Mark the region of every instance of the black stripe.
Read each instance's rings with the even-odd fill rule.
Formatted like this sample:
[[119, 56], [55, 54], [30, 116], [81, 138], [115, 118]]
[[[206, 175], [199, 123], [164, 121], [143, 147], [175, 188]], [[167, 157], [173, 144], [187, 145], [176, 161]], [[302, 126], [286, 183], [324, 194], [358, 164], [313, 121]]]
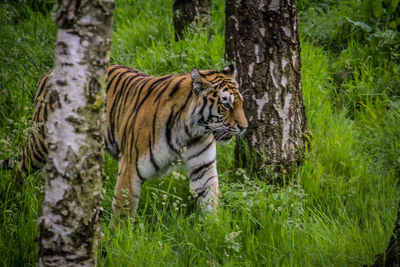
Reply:
[[[32, 158], [31, 164], [31, 168], [35, 170], [40, 169], [45, 162], [45, 158], [42, 157], [42, 155], [35, 153], [38, 151], [33, 147], [32, 146], [31, 160]], [[33, 160], [35, 160], [38, 164], [34, 164]]]
[[176, 121], [183, 111], [189, 102], [190, 98], [192, 97], [192, 93], [194, 92], [190, 91], [184, 103], [174, 115], [173, 120], [174, 121]]
[[151, 143], [151, 139], [149, 137], [149, 144], [150, 156], [150, 160], [154, 167], [157, 172], [159, 169], [159, 167], [155, 160], [154, 155], [152, 149]]
[[26, 173], [27, 175], [29, 172], [29, 162], [26, 162], [26, 158], [25, 153], [23, 153], [23, 157], [21, 162], [22, 166], [20, 167], [22, 167], [22, 171]]
[[199, 141], [201, 140], [203, 136], [200, 136], [196, 137], [192, 139], [187, 143], [187, 147], [190, 147], [194, 145]]
[[110, 136], [109, 129], [108, 127], [107, 132], [105, 135], [105, 146], [106, 150], [110, 153], [109, 154], [115, 158], [115, 155], [113, 155], [111, 149], [112, 151], [112, 146], [110, 140]]
[[172, 138], [171, 130], [173, 127], [176, 121], [178, 121], [180, 116], [189, 102], [190, 98], [191, 98], [193, 93], [192, 90], [191, 90], [184, 103], [179, 109], [178, 111], [174, 113], [173, 110], [173, 108], [168, 119], [167, 124], [166, 134], [168, 143], [169, 145], [175, 153], [177, 153], [180, 151], [174, 148], [171, 140]]
[[216, 101], [212, 98], [210, 98], [209, 101], [211, 102], [209, 106], [209, 112], [208, 117], [204, 120], [208, 121], [209, 120], [212, 113], [213, 105], [215, 102]]
[[[148, 83], [152, 81], [152, 79], [150, 78], [146, 78], [145, 77], [144, 82], [137, 86], [137, 88], [136, 88], [139, 92], [140, 93], [142, 92], [147, 84]], [[143, 103], [149, 96], [151, 92], [149, 89], [151, 88], [148, 88], [145, 97], [140, 101], [139, 105], [134, 105], [136, 106], [135, 110], [138, 111]], [[139, 97], [136, 99], [139, 100]]]
[[208, 187], [209, 187], [208, 183], [213, 179], [218, 177], [214, 175], [213, 175], [208, 178], [207, 179], [204, 183], [204, 184], [203, 188]]
[[168, 118], [166, 128], [166, 135], [167, 143], [170, 148], [174, 153], [178, 154], [179, 152], [173, 145], [171, 141], [171, 132], [173, 125], [171, 127], [173, 115], [173, 109], [175, 105], [171, 108], [171, 112]]
[[[215, 162], [215, 159], [212, 160], [212, 161], [202, 165], [199, 167], [193, 170], [190, 175], [191, 179], [191, 181], [195, 181], [201, 179], [207, 169], [211, 167]], [[192, 177], [197, 177], [193, 179], [192, 178]]]
[[114, 132], [112, 128], [111, 129], [111, 125], [110, 125], [107, 127], [108, 135], [107, 135], [109, 139], [111, 145], [115, 143], [116, 143], [115, 140]]
[[[108, 93], [108, 91], [114, 80], [114, 79], [118, 78], [116, 79], [120, 79], [122, 75], [126, 73], [127, 71], [125, 72], [119, 72], [114, 75], [111, 80], [112, 81], [107, 82], [106, 92]], [[117, 89], [118, 83], [118, 81], [115, 86], [112, 88]]]
[[42, 93], [47, 84], [47, 82], [49, 78], [49, 74], [47, 75], [45, 75], [41, 80], [43, 79], [43, 82], [39, 88], [39, 89], [36, 95], [36, 100], [37, 98], [37, 97], [41, 96]]
[[[133, 116], [132, 121], [132, 128], [135, 124], [138, 112], [143, 104], [146, 100], [151, 94], [155, 86], [164, 80], [168, 78], [168, 76], [167, 76], [156, 80], [154, 79], [156, 78], [150, 79], [149, 79], [139, 86], [141, 87], [137, 90], [140, 90], [141, 91], [144, 86], [150, 81], [154, 81], [153, 82], [148, 89], [147, 93], [143, 99], [140, 102], [135, 109], [129, 116], [127, 120], [128, 122], [131, 118], [131, 116]], [[126, 127], [124, 133], [125, 135], [128, 128], [129, 127]]]
[[190, 132], [189, 129], [185, 123], [184, 128], [185, 133], [189, 138], [190, 140], [192, 137]]
[[211, 83], [215, 84], [219, 82], [220, 81], [216, 81], [216, 80], [220, 80], [223, 78], [219, 76], [217, 76], [209, 82], [211, 82]]
[[[137, 137], [135, 143], [136, 157], [135, 162], [136, 172], [139, 178], [142, 182], [146, 181], [146, 180], [140, 173], [138, 166], [139, 152], [138, 154], [137, 141], [138, 140]], [[129, 180], [130, 182], [130, 179]]]
[[106, 95], [108, 92], [110, 87], [114, 80], [117, 76], [118, 75], [116, 75], [112, 77], [110, 81], [107, 82], [106, 91]]
[[210, 147], [214, 142], [214, 141], [213, 139], [210, 143], [205, 146], [202, 150], [186, 159], [187, 160], [191, 160], [193, 158], [197, 157], [209, 149]]
[[118, 65], [110, 65], [109, 68], [110, 69], [112, 70], [108, 70], [107, 73], [108, 77], [110, 77], [115, 71], [124, 68]]
[[114, 68], [108, 72], [111, 74], [112, 74], [112, 72], [116, 69], [120, 69], [118, 70], [124, 69], [130, 72], [137, 73], [141, 73], [141, 72], [137, 70], [130, 67], [119, 65], [114, 65], [110, 66], [110, 68], [115, 66], [117, 68]]
[[12, 162], [13, 164], [13, 159], [7, 159], [3, 160], [0, 160], [0, 170], [9, 170], [14, 168]]
[[159, 101], [160, 98], [167, 90], [172, 81], [174, 81], [174, 79], [170, 79], [167, 83], [164, 88], [164, 90], [160, 90], [160, 91], [155, 99], [155, 102]]
[[[114, 93], [118, 94], [113, 98], [113, 100], [109, 114], [108, 113], [109, 119], [109, 126], [112, 131], [115, 127], [116, 119], [117, 121], [119, 117], [114, 114], [114, 110], [121, 105], [118, 105], [118, 101], [120, 97], [123, 92], [124, 87], [123, 87], [127, 80], [131, 78], [126, 78], [123, 83], [121, 88], [116, 92], [118, 85], [118, 84], [121, 80], [121, 77], [119, 77], [119, 79], [116, 84], [114, 88]], [[114, 136], [111, 137], [114, 138]], [[114, 139], [113, 141], [115, 141]]]
[[[46, 159], [48, 152], [46, 145], [44, 143], [42, 138], [38, 138], [37, 141], [37, 145], [39, 149], [39, 153], [42, 158]], [[45, 155], [41, 154], [44, 153]]]
[[155, 112], [153, 116], [152, 131], [153, 138], [153, 142], [155, 142], [155, 138], [156, 122], [158, 110], [160, 105], [158, 101], [157, 106]]
[[[135, 86], [140, 82], [146, 82], [146, 80], [144, 76], [140, 77], [131, 84], [129, 85], [128, 83], [126, 90], [128, 91], [128, 95], [124, 98], [124, 100], [123, 104], [120, 105], [123, 107], [125, 107], [128, 99], [130, 99], [130, 96], [131, 92], [135, 93], [135, 95], [132, 97], [134, 98], [136, 94], [139, 94], [140, 94], [140, 90], [134, 90], [138, 88]], [[131, 101], [130, 105], [131, 103], [133, 106], [135, 102], [136, 104], [136, 101]]]
[[151, 90], [151, 91], [158, 85], [164, 81], [170, 78], [172, 76], [165, 76], [160, 78], [158, 77], [157, 77], [152, 80], [156, 80], [153, 82], [154, 83], [150, 85], [149, 90]]
[[197, 201], [200, 197], [204, 197], [208, 194], [206, 194], [208, 190], [208, 187], [203, 190], [204, 191], [199, 192], [195, 198], [196, 203]]
[[195, 198], [195, 202], [196, 201], [201, 197], [205, 197], [206, 196], [208, 191], [210, 187], [208, 186], [208, 182], [212, 179], [218, 177], [216, 176], [210, 176], [212, 177], [208, 178], [206, 182], [202, 188], [197, 188], [201, 190], [200, 191], [199, 193], [197, 189], [195, 191], [197, 195]]
[[203, 112], [205, 108], [205, 107], [207, 104], [207, 98], [205, 97], [203, 97], [203, 101], [204, 101], [202, 106], [199, 112], [199, 113], [201, 116]]
[[[131, 84], [128, 84], [126, 89], [128, 93], [126, 97], [124, 98], [124, 102], [120, 105], [125, 108], [126, 106], [127, 101], [130, 99], [135, 99], [134, 101], [132, 100], [129, 104], [134, 106], [141, 92], [138, 88], [139, 83], [141, 82], [145, 83], [146, 81], [146, 77], [141, 76]], [[135, 95], [131, 96], [131, 94], [132, 93]]]
[[[118, 79], [115, 84], [113, 93], [112, 94], [113, 97], [117, 92], [118, 89], [118, 93], [119, 95], [124, 88], [122, 85], [120, 88], [119, 84], [121, 81], [125, 76], [125, 74], [129, 73], [131, 71], [127, 70], [129, 71], [120, 72], [117, 79]], [[135, 75], [132, 76], [134, 77], [138, 76], [137, 74]], [[123, 81], [126, 82], [126, 79]]]
[[[169, 85], [173, 80], [174, 79], [170, 79], [173, 76], [172, 75], [168, 75], [168, 76], [161, 77], [159, 80], [155, 81], [155, 83], [151, 85], [152, 86], [148, 89], [154, 90], [156, 86], [160, 85], [160, 88], [158, 89], [161, 89], [156, 98], [155, 101], [158, 101], [162, 94], [165, 92]], [[170, 80], [164, 86], [165, 81], [168, 80], [169, 78]]]
[[161, 82], [171, 78], [173, 75], [165, 75], [167, 76], [159, 77], [159, 80], [156, 82]]
[[[119, 151], [119, 148], [117, 142], [111, 142], [110, 136], [111, 134], [109, 130], [110, 129], [108, 126], [107, 133], [106, 135], [105, 133], [105, 141], [106, 149], [113, 158], [118, 159], [120, 149]], [[116, 151], [113, 151], [114, 150]]]
[[31, 168], [35, 170], [40, 169], [43, 165], [45, 163], [45, 159], [38, 157], [34, 152], [32, 155], [32, 159], [35, 160], [35, 165], [32, 161], [31, 164]]
[[[47, 121], [48, 115], [48, 113], [49, 105], [46, 105], [43, 109], [43, 120], [46, 121]], [[43, 128], [44, 126], [44, 122], [42, 126]], [[44, 131], [43, 132], [44, 134]]]
[[[33, 142], [32, 150], [33, 148], [32, 154], [35, 158], [36, 159], [41, 162], [45, 162], [47, 156], [42, 153], [43, 151], [40, 149], [39, 144], [40, 142], [37, 140], [32, 140]], [[39, 159], [41, 160], [38, 160]]]
[[[130, 124], [130, 127], [127, 126], [129, 125], [126, 125], [124, 129], [123, 136], [127, 136], [129, 130], [132, 130], [133, 132], [133, 127], [134, 127], [137, 114], [140, 107], [141, 106], [136, 105], [137, 102], [141, 94], [143, 86], [148, 83], [151, 79], [147, 79], [143, 78], [142, 81], [144, 82], [137, 87], [136, 88], [135, 96], [136, 96], [134, 101], [132, 101], [134, 108], [130, 114], [129, 114], [125, 124]], [[122, 140], [121, 144], [121, 148], [124, 147], [125, 147], [126, 143], [126, 138]]]
[[176, 83], [172, 89], [172, 90], [169, 95], [170, 98], [174, 98], [172, 97], [179, 91], [180, 85], [185, 79], [186, 81], [186, 77], [184, 77]]
[[115, 103], [111, 106], [110, 113], [110, 125], [111, 129], [114, 129], [115, 124], [116, 120], [120, 117], [120, 112], [117, 113], [119, 114], [114, 114], [116, 108], [119, 108], [119, 111], [123, 110], [124, 107], [120, 105], [118, 105], [119, 101], [120, 100], [122, 95], [126, 92], [125, 87], [126, 84], [136, 77], [136, 75], [132, 75], [134, 76], [128, 77], [126, 78], [122, 84], [120, 89], [114, 99], [113, 103]]
[[143, 81], [144, 79], [143, 84], [142, 82], [139, 86], [139, 83], [136, 87], [136, 89], [140, 91], [144, 90], [144, 89], [147, 84], [148, 83], [152, 81], [153, 81], [153, 79], [154, 77], [151, 78], [147, 77], [143, 77]]

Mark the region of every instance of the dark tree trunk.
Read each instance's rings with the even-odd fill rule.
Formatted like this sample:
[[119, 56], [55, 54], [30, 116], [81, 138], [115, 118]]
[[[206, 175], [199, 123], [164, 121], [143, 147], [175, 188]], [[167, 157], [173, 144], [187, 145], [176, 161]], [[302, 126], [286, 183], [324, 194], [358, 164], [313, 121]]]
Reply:
[[185, 30], [193, 30], [198, 29], [202, 26], [205, 27], [210, 23], [211, 11], [211, 0], [175, 0], [173, 7], [173, 19], [175, 31], [175, 40], [183, 39]]
[[[305, 142], [304, 137], [306, 129], [306, 118], [301, 87], [301, 69], [300, 46], [297, 25], [297, 15], [294, 0], [260, 0], [256, 1], [226, 0], [226, 48], [228, 59], [236, 64], [239, 85], [244, 95], [244, 108], [249, 122], [249, 126], [244, 136], [244, 140], [238, 140], [236, 144], [236, 158], [240, 165], [261, 171], [266, 164], [275, 168], [286, 168], [302, 159]], [[257, 155], [255, 161], [254, 151]]]
[[385, 253], [386, 255], [386, 259], [385, 266], [390, 267], [388, 266], [393, 266], [400, 267], [400, 201], [399, 204], [397, 218], [392, 236], [387, 249]]
[[397, 219], [394, 227], [393, 234], [389, 242], [389, 244], [385, 252], [380, 254], [376, 257], [375, 263], [371, 266], [376, 267], [383, 267], [381, 266], [390, 267], [400, 267], [400, 201], [399, 204], [397, 216]]
[[58, 8], [55, 16], [58, 27], [55, 49], [55, 67], [49, 79], [48, 96], [50, 112], [46, 126], [46, 140], [49, 153], [46, 165], [43, 171], [45, 179], [45, 195], [42, 207], [42, 215], [39, 220], [40, 235], [38, 266], [95, 266], [97, 258], [97, 246], [100, 235], [100, 224], [102, 195], [104, 144], [103, 140], [105, 125], [105, 97], [106, 71], [109, 61], [109, 49], [111, 44], [114, 0], [98, 0], [86, 1], [66, 0], [58, 2]]

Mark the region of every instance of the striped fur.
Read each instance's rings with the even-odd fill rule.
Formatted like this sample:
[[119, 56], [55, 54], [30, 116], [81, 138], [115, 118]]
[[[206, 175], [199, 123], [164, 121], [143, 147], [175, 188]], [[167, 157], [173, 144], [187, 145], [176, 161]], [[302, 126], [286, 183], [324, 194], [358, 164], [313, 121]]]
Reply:
[[[237, 84], [232, 77], [233, 70], [229, 68], [222, 71], [199, 71], [195, 68], [188, 74], [178, 74], [154, 77], [128, 67], [113, 65], [108, 68], [107, 101], [107, 127], [105, 135], [106, 150], [119, 161], [119, 170], [113, 205], [114, 214], [118, 216], [132, 215], [137, 207], [142, 183], [147, 179], [165, 176], [177, 159], [182, 160], [187, 173], [190, 177], [190, 186], [202, 208], [207, 211], [213, 209], [218, 204], [218, 176], [216, 166], [216, 141], [225, 142], [231, 140], [232, 136], [239, 134], [248, 126], [242, 107], [243, 99], [237, 88]], [[19, 167], [24, 171], [40, 169], [46, 160], [47, 152], [44, 135], [48, 110], [46, 85], [51, 71], [40, 79], [29, 138], [18, 159]], [[8, 163], [3, 161], [0, 166]]]

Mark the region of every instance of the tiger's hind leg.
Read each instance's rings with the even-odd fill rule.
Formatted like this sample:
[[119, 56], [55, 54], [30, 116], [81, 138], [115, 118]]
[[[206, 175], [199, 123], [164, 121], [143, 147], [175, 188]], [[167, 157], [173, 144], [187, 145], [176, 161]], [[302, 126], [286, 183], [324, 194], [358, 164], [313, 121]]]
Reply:
[[129, 218], [133, 218], [135, 214], [139, 200], [142, 182], [136, 173], [136, 169], [134, 164], [130, 164], [125, 161], [122, 156], [119, 163], [119, 171], [118, 178], [114, 193], [113, 204], [113, 208], [114, 226], [118, 225], [119, 223], [123, 223], [127, 222]]
[[45, 143], [45, 139], [44, 132], [32, 131], [29, 138], [27, 142], [23, 148], [19, 156], [19, 168], [26, 174], [39, 170], [45, 165], [47, 159], [48, 151], [47, 147]]

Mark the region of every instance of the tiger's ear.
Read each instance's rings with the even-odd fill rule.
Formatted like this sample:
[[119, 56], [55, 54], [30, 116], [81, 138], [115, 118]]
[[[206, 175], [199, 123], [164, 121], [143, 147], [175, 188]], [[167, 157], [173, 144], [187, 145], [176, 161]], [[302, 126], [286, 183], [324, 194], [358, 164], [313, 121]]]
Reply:
[[192, 88], [196, 95], [199, 95], [202, 91], [206, 91], [210, 87], [211, 83], [206, 80], [207, 79], [202, 78], [202, 76], [197, 68], [194, 67], [190, 73], [190, 75], [192, 79]]
[[222, 73], [225, 75], [230, 77], [234, 79], [235, 81], [237, 77], [237, 72], [233, 64], [230, 64], [230, 65], [224, 68], [221, 72]]

